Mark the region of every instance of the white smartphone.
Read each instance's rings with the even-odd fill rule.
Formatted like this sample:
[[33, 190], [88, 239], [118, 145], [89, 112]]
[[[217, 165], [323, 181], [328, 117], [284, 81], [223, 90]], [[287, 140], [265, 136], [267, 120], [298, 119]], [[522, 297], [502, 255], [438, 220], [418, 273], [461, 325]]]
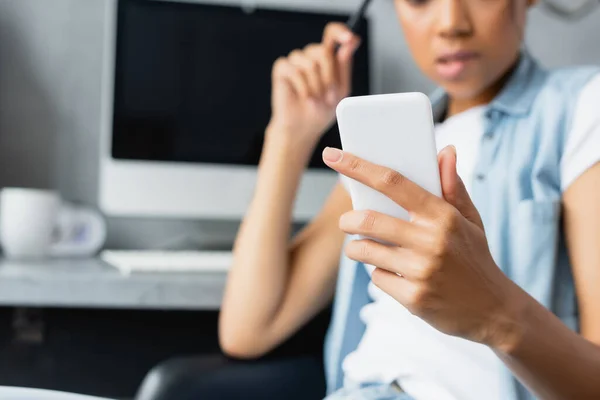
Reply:
[[[391, 168], [435, 195], [442, 196], [431, 104], [429, 98], [421, 93], [396, 94], [352, 97], [342, 100], [337, 107], [337, 116], [343, 150], [376, 164]], [[382, 194], [354, 180], [347, 180], [354, 210], [371, 210], [407, 220], [410, 216], [403, 208]]]

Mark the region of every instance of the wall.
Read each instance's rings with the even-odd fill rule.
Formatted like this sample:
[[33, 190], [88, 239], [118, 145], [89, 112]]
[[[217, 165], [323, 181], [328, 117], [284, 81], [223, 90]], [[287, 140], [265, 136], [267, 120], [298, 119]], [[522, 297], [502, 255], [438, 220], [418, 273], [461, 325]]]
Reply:
[[[0, 186], [21, 186], [59, 188], [66, 198], [94, 204], [96, 200], [102, 54], [102, 42], [104, 31], [103, 10], [107, 0], [0, 0]], [[556, 20], [539, 10], [533, 10], [528, 33], [528, 47], [546, 64], [552, 66], [582, 63], [600, 64], [600, 9], [576, 25]], [[374, 2], [372, 10], [373, 24], [374, 88], [377, 93], [409, 90], [428, 90], [432, 87], [418, 72], [410, 58], [395, 18], [392, 1]], [[234, 235], [238, 224], [215, 221], [184, 221], [140, 219], [109, 219], [109, 247], [160, 247], [174, 244], [185, 238], [192, 242], [226, 245]], [[356, 7], [358, 0], [262, 0], [260, 4], [288, 8], [300, 8], [349, 11]], [[236, 0], [215, 0], [222, 3], [239, 4]]]

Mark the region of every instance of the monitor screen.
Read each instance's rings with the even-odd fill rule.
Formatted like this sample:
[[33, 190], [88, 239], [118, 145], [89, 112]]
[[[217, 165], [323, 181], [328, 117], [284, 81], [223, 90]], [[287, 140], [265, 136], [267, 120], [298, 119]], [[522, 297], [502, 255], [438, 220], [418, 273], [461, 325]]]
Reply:
[[[347, 16], [316, 13], [281, 11], [258, 9], [249, 13], [238, 7], [150, 0], [120, 0], [118, 4], [114, 96], [112, 156], [116, 159], [242, 165], [257, 165], [262, 148], [264, 131], [270, 116], [271, 71], [273, 62], [293, 50], [321, 40], [324, 27], [329, 21], [345, 21]], [[368, 42], [365, 38], [368, 26], [363, 23], [362, 44], [356, 55], [353, 82], [353, 95], [369, 94]], [[324, 146], [340, 146], [338, 130], [335, 125], [323, 138], [309, 164], [310, 168], [324, 168], [320, 154]]]

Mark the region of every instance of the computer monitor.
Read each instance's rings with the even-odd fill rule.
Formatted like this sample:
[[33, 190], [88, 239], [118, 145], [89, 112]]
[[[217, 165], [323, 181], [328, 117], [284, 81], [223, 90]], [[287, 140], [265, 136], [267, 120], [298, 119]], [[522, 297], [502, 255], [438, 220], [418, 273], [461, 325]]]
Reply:
[[[250, 10], [240, 7], [157, 0], [120, 0], [108, 2], [104, 86], [99, 202], [103, 211], [112, 216], [143, 216], [185, 218], [242, 219], [252, 197], [265, 128], [270, 118], [271, 65], [277, 58], [309, 43], [320, 41], [324, 26], [331, 21], [345, 21], [349, 16], [339, 14], [259, 9]], [[322, 138], [303, 177], [294, 211], [295, 220], [307, 220], [319, 210], [338, 177], [323, 165], [320, 154], [324, 146], [340, 146], [338, 129], [334, 127]], [[362, 27], [363, 44], [356, 54], [353, 82], [353, 95], [369, 94], [368, 24]]]

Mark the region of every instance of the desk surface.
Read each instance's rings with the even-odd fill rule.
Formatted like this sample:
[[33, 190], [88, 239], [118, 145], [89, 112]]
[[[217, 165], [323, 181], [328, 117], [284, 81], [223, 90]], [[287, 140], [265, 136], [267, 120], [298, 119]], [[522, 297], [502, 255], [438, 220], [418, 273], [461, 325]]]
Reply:
[[114, 268], [97, 259], [48, 260], [37, 262], [12, 261], [1, 259], [0, 264], [0, 306], [46, 307], [143, 309], [168, 310], [217, 310], [220, 306], [226, 278], [226, 273], [150, 273], [123, 275]]

